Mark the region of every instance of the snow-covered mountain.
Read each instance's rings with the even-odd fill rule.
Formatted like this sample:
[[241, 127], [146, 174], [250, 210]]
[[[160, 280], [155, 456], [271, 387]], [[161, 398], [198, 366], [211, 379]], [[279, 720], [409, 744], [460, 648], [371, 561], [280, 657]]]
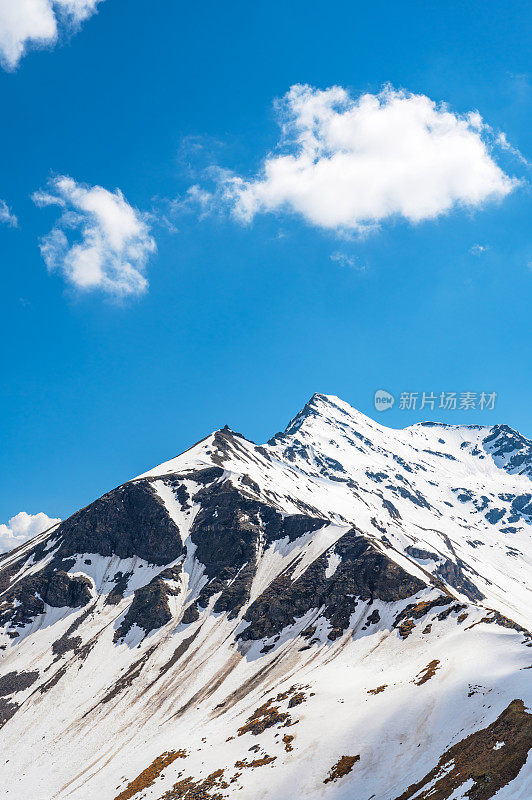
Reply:
[[134, 479], [0, 559], [0, 796], [12, 800], [174, 800], [329, 798], [335, 800], [529, 800], [532, 796], [532, 740], [531, 685], [532, 443], [508, 427], [451, 426], [425, 422], [399, 431], [378, 425], [335, 397], [315, 395], [284, 431], [260, 447], [228, 429], [217, 431], [181, 455]]

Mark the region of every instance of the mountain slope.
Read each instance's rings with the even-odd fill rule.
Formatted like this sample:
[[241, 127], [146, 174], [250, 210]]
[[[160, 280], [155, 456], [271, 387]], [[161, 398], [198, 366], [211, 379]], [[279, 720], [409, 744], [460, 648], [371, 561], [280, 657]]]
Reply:
[[276, 798], [299, 796], [355, 800], [524, 799], [532, 795], [530, 687], [532, 444], [508, 427], [448, 426], [425, 423], [398, 432], [378, 425], [336, 398], [316, 394], [283, 432], [261, 447], [227, 429], [218, 431], [174, 459], [130, 481], [0, 560], [0, 737], [4, 759], [2, 798], [94, 798]]

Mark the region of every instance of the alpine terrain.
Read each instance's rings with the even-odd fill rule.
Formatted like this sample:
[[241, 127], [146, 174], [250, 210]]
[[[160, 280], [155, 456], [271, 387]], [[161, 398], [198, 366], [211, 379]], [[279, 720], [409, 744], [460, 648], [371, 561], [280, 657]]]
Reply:
[[530, 800], [532, 793], [532, 655], [532, 442], [507, 426], [452, 426], [427, 422], [396, 431], [375, 423], [336, 397], [318, 395], [270, 442], [259, 446], [227, 428], [214, 433], [179, 456], [131, 480], [0, 559], [0, 796], [9, 800], [293, 800], [297, 798], [337, 800]]

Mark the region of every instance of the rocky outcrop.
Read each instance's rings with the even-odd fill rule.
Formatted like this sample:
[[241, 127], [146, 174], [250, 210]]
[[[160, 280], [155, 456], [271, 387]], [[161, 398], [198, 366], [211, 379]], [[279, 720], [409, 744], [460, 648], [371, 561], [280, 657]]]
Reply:
[[522, 700], [516, 699], [511, 702], [491, 725], [476, 732], [458, 742], [443, 753], [437, 765], [424, 777], [401, 794], [396, 800], [445, 800], [456, 796], [461, 786], [469, 785], [467, 796], [472, 800], [489, 800], [495, 796], [502, 787], [506, 786], [516, 778], [525, 762], [532, 744], [532, 714], [528, 713]]
[[440, 577], [449, 585], [467, 597], [474, 602], [480, 601], [484, 600], [484, 596], [473, 582], [465, 573], [465, 569], [459, 560], [453, 561], [447, 559], [439, 565], [434, 574]]
[[136, 556], [153, 564], [164, 565], [178, 558], [183, 550], [179, 529], [168, 513], [161, 499], [147, 480], [139, 480], [122, 486], [110, 492], [84, 509], [73, 515], [59, 526], [57, 533], [60, 544], [55, 559], [66, 559], [77, 554], [94, 553], [104, 556], [115, 555], [122, 559]]
[[438, 561], [440, 556], [430, 551], [409, 545], [405, 548], [405, 552], [409, 555], [416, 559], [423, 560], [429, 560]]
[[371, 602], [378, 599], [391, 603], [409, 597], [426, 588], [424, 583], [408, 573], [376, 548], [355, 530], [351, 529], [335, 543], [334, 551], [342, 559], [334, 574], [327, 578], [328, 553], [324, 554], [310, 565], [300, 577], [293, 579], [293, 572], [281, 574], [270, 586], [246, 611], [243, 619], [251, 624], [238, 636], [243, 640], [254, 640], [275, 635], [313, 609], [322, 609], [322, 613], [332, 627], [328, 638], [335, 639], [349, 627], [350, 618], [359, 601]]
[[92, 585], [90, 580], [84, 576], [72, 576], [61, 570], [55, 570], [50, 565], [40, 572], [23, 578], [4, 594], [0, 607], [0, 625], [9, 623], [11, 627], [20, 626], [29, 623], [38, 615], [44, 613], [46, 605], [56, 608], [66, 607], [75, 608], [83, 607], [91, 601], [92, 595]]
[[0, 677], [0, 728], [13, 717], [19, 708], [19, 703], [15, 702], [11, 699], [14, 694], [24, 691], [31, 687], [38, 679], [39, 675], [39, 671], [23, 672], [12, 671]]
[[17, 703], [13, 703], [0, 697], [0, 728], [14, 716], [19, 707]]
[[522, 474], [532, 478], [532, 445], [530, 441], [509, 426], [503, 424], [494, 426], [488, 436], [484, 438], [482, 443], [485, 451], [492, 456], [496, 464], [511, 474]]
[[24, 691], [33, 685], [39, 676], [39, 671], [33, 671], [31, 672], [10, 672], [0, 677], [0, 697], [6, 697], [18, 692]]
[[293, 515], [283, 515], [267, 504], [249, 497], [241, 492], [229, 482], [212, 485], [198, 492], [194, 499], [202, 505], [191, 531], [191, 540], [196, 546], [195, 556], [204, 565], [209, 581], [200, 593], [199, 604], [204, 608], [212, 595], [222, 592], [213, 609], [217, 612], [227, 611], [233, 617], [248, 600], [252, 582], [256, 571], [257, 557], [260, 547], [265, 548], [273, 542], [287, 537], [291, 542], [306, 533], [314, 531], [325, 525], [326, 520], [301, 514]]
[[172, 618], [172, 614], [169, 603], [169, 596], [178, 596], [180, 589], [174, 585], [179, 578], [181, 571], [181, 564], [177, 567], [165, 570], [147, 584], [134, 592], [133, 600], [123, 620], [113, 636], [115, 642], [126, 636], [134, 624], [145, 631], [145, 635], [156, 629], [160, 628], [169, 622]]

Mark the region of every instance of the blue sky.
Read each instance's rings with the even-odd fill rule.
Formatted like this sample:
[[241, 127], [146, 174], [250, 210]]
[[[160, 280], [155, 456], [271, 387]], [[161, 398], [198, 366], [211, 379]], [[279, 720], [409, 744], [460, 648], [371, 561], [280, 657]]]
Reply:
[[[2, 103], [0, 197], [18, 218], [18, 227], [0, 224], [2, 352], [0, 521], [23, 511], [63, 518], [121, 482], [170, 457], [225, 423], [260, 442], [285, 425], [315, 391], [337, 394], [363, 412], [397, 428], [428, 418], [460, 423], [507, 423], [532, 437], [530, 188], [531, 133], [530, 13], [522, 2], [450, 3], [257, 2], [183, 4], [168, 0], [103, 0], [77, 32], [60, 31], [55, 47], [29, 50], [12, 70], [0, 70], [0, 95]], [[261, 168], [268, 153], [279, 154], [279, 119], [273, 103], [299, 83], [318, 91], [342, 86], [351, 103], [365, 93], [378, 94], [385, 84], [447, 105], [457, 120], [474, 110], [481, 115], [491, 146], [502, 131], [514, 150], [493, 146], [491, 161], [514, 186], [485, 201], [456, 206], [414, 223], [402, 213], [378, 220], [370, 231], [321, 225], [286, 200], [268, 211], [264, 206]], [[150, 286], [119, 298], [102, 289], [85, 291], [64, 277], [65, 245], [53, 239], [53, 272], [48, 272], [38, 245], [55, 230], [75, 239], [93, 187], [101, 187], [136, 213], [134, 245], [141, 253], [140, 273]], [[382, 387], [398, 396], [401, 391], [498, 392], [494, 411], [391, 410], [379, 415], [373, 407], [373, 393]], [[255, 204], [247, 223], [235, 213], [235, 201], [221, 198], [229, 177], [243, 180]], [[209, 193], [203, 208], [186, 194], [192, 184]], [[57, 176], [70, 176], [73, 185], [59, 185]]]

